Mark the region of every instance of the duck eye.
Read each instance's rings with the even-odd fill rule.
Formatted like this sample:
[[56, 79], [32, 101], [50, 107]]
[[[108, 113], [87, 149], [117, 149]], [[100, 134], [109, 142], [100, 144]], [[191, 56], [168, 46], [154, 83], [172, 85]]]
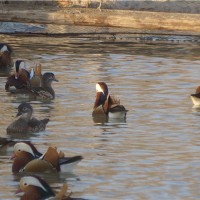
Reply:
[[25, 182], [24, 185], [25, 186], [29, 185]]
[[18, 149], [19, 153], [21, 150], [22, 149]]
[[26, 111], [28, 109], [25, 107], [24, 106], [23, 111]]

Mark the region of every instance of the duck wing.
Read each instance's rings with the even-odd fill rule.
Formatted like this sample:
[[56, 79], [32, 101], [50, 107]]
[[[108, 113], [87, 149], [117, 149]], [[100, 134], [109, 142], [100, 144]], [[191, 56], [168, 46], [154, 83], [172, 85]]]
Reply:
[[75, 156], [73, 157], [67, 157], [59, 158], [59, 164], [57, 170], [60, 171], [69, 173], [73, 171], [74, 167], [84, 158], [81, 156]]
[[54, 96], [48, 91], [41, 87], [33, 87], [35, 88], [30, 88], [30, 91], [35, 94], [35, 95], [41, 97], [39, 98], [48, 99], [54, 99]]
[[123, 105], [114, 104], [110, 106], [109, 111], [114, 113], [115, 112], [127, 112], [128, 110], [127, 111]]
[[38, 171], [38, 173], [43, 172], [56, 172], [56, 170], [53, 165], [49, 162], [45, 160], [37, 159], [35, 159], [31, 161], [27, 164], [26, 165], [20, 172], [33, 172], [37, 173]]
[[16, 89], [20, 89], [25, 87], [27, 86], [27, 82], [20, 78], [20, 76], [17, 80], [15, 77], [15, 75], [11, 75], [11, 76], [7, 78], [7, 81], [5, 85], [5, 90], [9, 90], [10, 88], [10, 87], [14, 86]]
[[44, 131], [46, 127], [46, 124], [50, 121], [48, 120], [50, 119], [46, 118], [42, 120], [37, 120], [36, 118], [32, 118], [28, 123], [28, 128], [29, 132], [35, 132]]
[[28, 126], [26, 121], [20, 118], [19, 119], [10, 124], [7, 128], [7, 134], [18, 133], [27, 133], [28, 131]]
[[67, 164], [79, 161], [80, 161], [84, 158], [81, 156], [72, 156], [74, 157], [69, 157], [59, 158], [59, 165]]

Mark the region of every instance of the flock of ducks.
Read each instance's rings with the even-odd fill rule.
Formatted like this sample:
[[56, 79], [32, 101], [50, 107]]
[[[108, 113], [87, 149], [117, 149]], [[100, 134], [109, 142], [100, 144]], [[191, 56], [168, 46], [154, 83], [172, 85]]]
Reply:
[[[19, 184], [19, 190], [16, 192], [21, 196], [20, 200], [40, 200], [52, 197], [54, 199], [75, 199], [70, 197], [70, 195], [66, 195], [68, 185], [64, 184], [59, 193], [56, 195], [46, 181], [35, 175], [35, 173], [50, 173], [71, 172], [75, 166], [84, 158], [80, 155], [71, 157], [66, 157], [64, 153], [55, 147], [48, 147], [45, 153], [40, 153], [30, 141], [21, 141], [19, 142], [5, 138], [1, 138], [0, 141], [3, 146], [13, 146], [13, 155], [11, 159], [13, 160], [12, 167], [12, 173], [31, 173], [32, 175], [22, 177]], [[9, 73], [13, 65], [15, 68], [15, 72], [7, 77], [7, 81], [5, 85], [5, 90], [10, 93], [17, 95], [19, 94], [28, 96], [31, 98], [42, 100], [51, 100], [55, 98], [55, 93], [52, 87], [52, 81], [58, 81], [53, 73], [49, 72], [42, 74], [41, 71], [41, 65], [37, 65], [29, 71], [26, 67], [26, 64], [24, 60], [16, 60], [14, 65], [11, 56], [12, 54], [12, 50], [8, 44], [0, 44], [0, 70]], [[105, 82], [98, 82], [96, 85], [96, 99], [94, 105], [92, 114], [93, 118], [118, 118], [125, 119], [126, 117], [127, 111], [123, 105], [121, 105], [119, 100], [109, 94], [109, 90]], [[22, 102], [18, 107], [18, 111], [16, 115], [16, 120], [11, 123], [7, 128], [7, 134], [12, 134], [13, 137], [16, 134], [26, 134], [44, 131], [50, 119], [47, 118], [40, 120], [33, 117], [33, 108], [28, 102]]]
[[[19, 188], [16, 194], [21, 195], [20, 200], [34, 200], [53, 199], [66, 200], [72, 199], [69, 194], [66, 195], [68, 189], [66, 184], [64, 184], [59, 193], [55, 194], [47, 182], [34, 173], [51, 173], [68, 172], [72, 172], [73, 168], [84, 158], [80, 155], [71, 157], [66, 157], [64, 153], [55, 147], [50, 147], [43, 153], [39, 152], [33, 144], [29, 141], [24, 141], [18, 142], [4, 138], [0, 138], [0, 142], [3, 147], [8, 146], [13, 146], [13, 156], [10, 158], [13, 160], [12, 169], [12, 173], [31, 173], [31, 175], [25, 176], [22, 177], [19, 184]], [[31, 98], [42, 100], [51, 100], [55, 98], [55, 93], [52, 87], [52, 81], [58, 82], [54, 74], [50, 72], [41, 73], [41, 65], [37, 65], [30, 70], [27, 70], [25, 60], [16, 60], [14, 65], [12, 59], [12, 49], [9, 45], [1, 43], [0, 46], [0, 71], [6, 73], [10, 72], [11, 68], [15, 65], [15, 72], [7, 77], [7, 81], [5, 85], [5, 90], [10, 93], [16, 95], [20, 94], [29, 96]], [[126, 117], [127, 111], [123, 105], [121, 105], [119, 100], [109, 94], [109, 92], [107, 84], [103, 82], [98, 82], [96, 85], [96, 98], [94, 104], [92, 115], [95, 118], [116, 118], [125, 119]], [[44, 131], [49, 121], [48, 117], [40, 121], [32, 116], [33, 112], [33, 108], [28, 102], [23, 102], [18, 106], [17, 119], [7, 127], [7, 134], [23, 134], [34, 133]], [[191, 94], [191, 100], [195, 106], [200, 106], [200, 85], [196, 90], [195, 94]]]
[[[31, 173], [31, 175], [27, 175], [22, 177], [19, 184], [19, 190], [15, 193], [21, 195], [20, 200], [40, 200], [52, 198], [61, 200], [72, 199], [69, 194], [67, 196], [67, 185], [64, 184], [59, 193], [55, 194], [47, 182], [34, 173], [50, 173], [71, 172], [75, 166], [84, 158], [80, 155], [71, 157], [66, 157], [64, 153], [55, 147], [50, 147], [43, 153], [39, 152], [33, 144], [29, 141], [24, 141], [18, 142], [4, 138], [0, 138], [0, 143], [4, 146], [13, 146], [12, 167], [12, 173]], [[16, 60], [14, 65], [11, 57], [12, 53], [12, 48], [6, 44], [0, 44], [0, 71], [6, 73], [10, 72], [11, 68], [15, 65], [15, 72], [7, 77], [7, 81], [5, 85], [5, 90], [12, 94], [19, 95], [17, 94], [27, 95], [31, 98], [42, 100], [51, 100], [55, 98], [55, 93], [52, 87], [52, 81], [58, 81], [53, 73], [49, 72], [42, 74], [41, 71], [41, 65], [37, 65], [30, 70], [27, 70], [25, 60]], [[107, 84], [103, 82], [98, 82], [96, 85], [96, 98], [94, 104], [92, 115], [95, 118], [116, 118], [125, 119], [126, 117], [127, 111], [123, 105], [121, 105], [119, 100], [109, 94], [109, 92]], [[22, 102], [18, 107], [17, 117], [15, 121], [8, 125], [7, 130], [7, 134], [23, 134], [34, 133], [44, 131], [50, 119], [46, 118], [41, 120], [36, 119], [32, 116], [33, 112], [33, 108], [28, 102]], [[200, 106], [200, 85], [196, 90], [195, 94], [191, 94], [191, 100], [195, 106]]]

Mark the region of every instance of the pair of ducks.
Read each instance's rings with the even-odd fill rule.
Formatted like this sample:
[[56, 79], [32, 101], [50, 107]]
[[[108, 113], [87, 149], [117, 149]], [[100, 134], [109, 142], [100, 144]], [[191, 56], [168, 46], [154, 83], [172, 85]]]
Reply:
[[[23, 172], [31, 174], [36, 173], [55, 173], [64, 172], [71, 173], [76, 165], [84, 158], [81, 156], [66, 157], [62, 151], [58, 152], [56, 148], [50, 147], [47, 150], [44, 154], [40, 153], [32, 143], [27, 141], [25, 142], [19, 142], [15, 143], [14, 148], [14, 152], [11, 158], [13, 160], [12, 169], [13, 173]], [[20, 183], [20, 187], [16, 193], [20, 198], [20, 200], [37, 200], [48, 199], [64, 200], [68, 200], [77, 199], [69, 197], [72, 194], [65, 195], [67, 191], [67, 186], [68, 185], [64, 184], [61, 190], [58, 194], [55, 194], [49, 185], [42, 179], [37, 176], [30, 175], [32, 176], [26, 176], [22, 177]], [[10, 141], [6, 139], [6, 142], [9, 143], [10, 142], [13, 146], [13, 142], [11, 139]]]
[[[120, 101], [109, 95], [107, 86], [104, 82], [100, 82], [96, 84], [96, 92], [97, 90], [96, 96], [96, 100], [94, 105], [93, 116], [99, 116], [103, 115], [104, 116], [108, 116], [112, 118], [125, 118], [126, 116], [127, 111], [123, 105], [120, 105]], [[200, 86], [198, 86], [195, 93], [190, 95], [192, 101], [195, 106], [200, 106]]]
[[[52, 87], [52, 82], [54, 81], [58, 82], [58, 80], [56, 79], [54, 74], [50, 72], [47, 72], [42, 75], [41, 70], [41, 65], [36, 65], [36, 67], [31, 69], [29, 72], [26, 68], [26, 64], [24, 60], [16, 60], [15, 65], [15, 73], [8, 77], [5, 85], [5, 89], [6, 91], [10, 91], [12, 93], [21, 94], [25, 94], [31, 97], [45, 99], [54, 99], [55, 97], [55, 93]], [[11, 90], [12, 85], [17, 90]]]
[[[96, 99], [94, 104], [93, 113], [92, 112], [93, 117], [99, 117], [120, 118], [125, 118], [126, 116], [127, 111], [123, 105], [120, 105], [120, 101], [116, 99], [109, 94], [107, 85], [103, 82], [100, 82], [96, 84]], [[37, 132], [44, 131], [49, 120], [48, 118], [42, 119], [44, 120], [39, 120], [33, 117], [32, 118], [33, 110], [32, 106], [28, 103], [23, 102], [25, 103], [21, 103], [18, 107], [18, 112], [16, 116], [20, 118], [16, 120], [10, 124], [7, 128], [7, 132], [8, 134], [17, 133], [33, 133]]]
[[36, 200], [49, 199], [64, 200], [68, 200], [77, 199], [69, 197], [72, 194], [65, 195], [67, 191], [67, 186], [68, 185], [64, 184], [61, 190], [58, 194], [55, 194], [48, 184], [42, 179], [37, 176], [26, 176], [26, 174], [41, 173], [55, 173], [64, 172], [71, 173], [76, 165], [84, 158], [82, 156], [78, 156], [66, 157], [62, 151], [58, 152], [56, 148], [50, 146], [44, 154], [40, 153], [37, 149], [32, 143], [27, 141], [21, 142], [17, 142], [5, 138], [1, 138], [1, 142], [5, 145], [9, 146], [9, 143], [13, 147], [14, 144], [14, 150], [13, 154], [11, 158], [13, 160], [12, 169], [12, 173], [25, 172], [25, 177], [21, 178], [19, 190], [15, 193], [20, 196], [21, 196], [20, 200]]

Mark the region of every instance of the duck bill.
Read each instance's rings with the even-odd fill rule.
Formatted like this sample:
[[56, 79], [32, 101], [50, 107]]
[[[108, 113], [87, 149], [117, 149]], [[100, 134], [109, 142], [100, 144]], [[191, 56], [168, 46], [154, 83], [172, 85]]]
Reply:
[[58, 79], [54, 78], [55, 83], [56, 82], [59, 82]]
[[24, 190], [23, 192], [19, 187], [16, 192], [15, 190], [15, 194], [18, 196], [22, 196], [24, 194]]
[[14, 153], [13, 153], [10, 158], [10, 160], [14, 160], [16, 158], [16, 154]]
[[22, 115], [21, 111], [20, 113], [19, 111], [16, 116], [17, 117]]

